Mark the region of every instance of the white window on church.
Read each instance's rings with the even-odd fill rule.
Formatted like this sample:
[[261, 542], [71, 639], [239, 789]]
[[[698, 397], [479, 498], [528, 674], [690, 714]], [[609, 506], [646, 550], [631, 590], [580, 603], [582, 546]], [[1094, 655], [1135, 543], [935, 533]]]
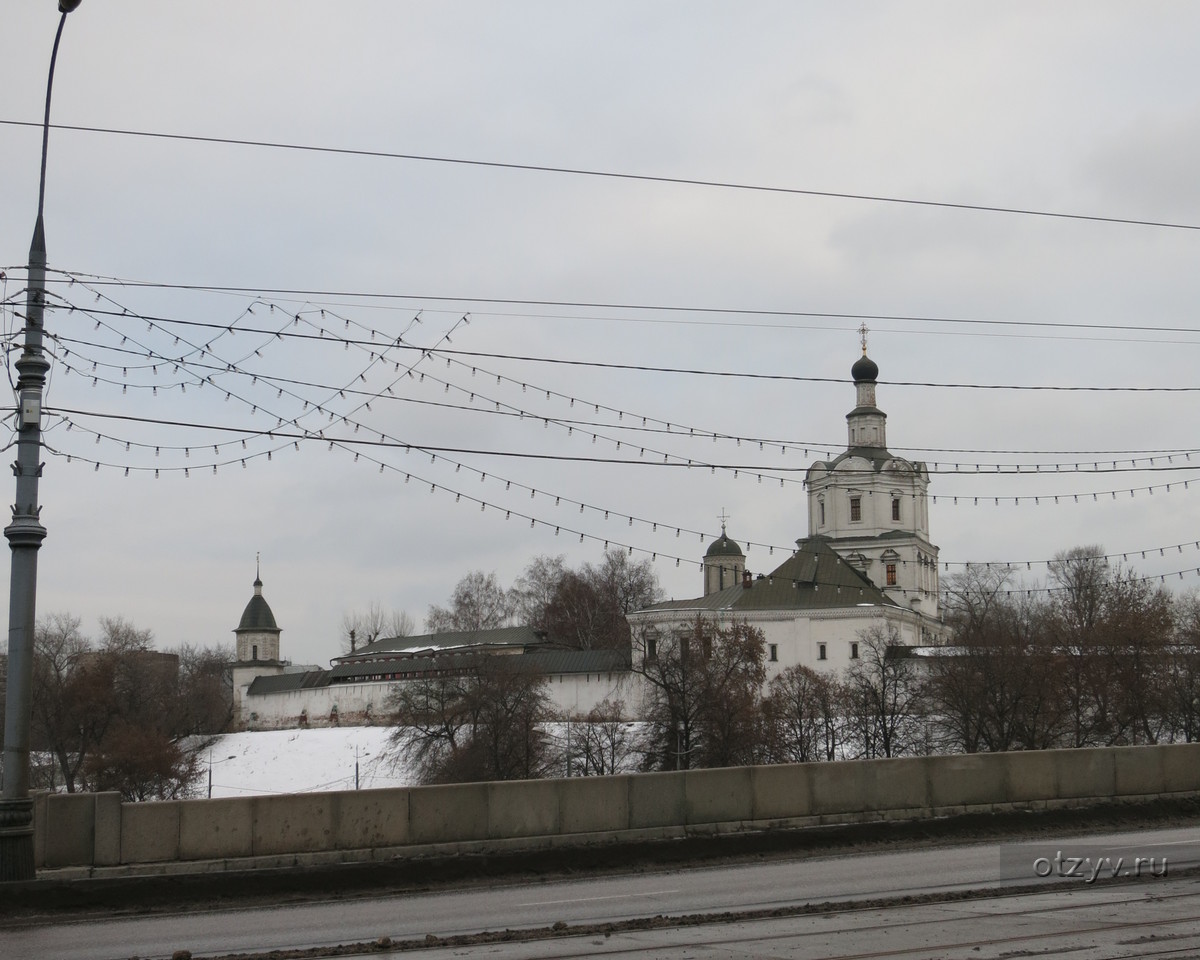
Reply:
[[850, 522], [860, 522], [862, 518], [861, 511], [861, 497], [857, 496], [850, 497]]
[[858, 642], [851, 642], [850, 659], [855, 660], [859, 659], [859, 646]]
[[825, 643], [819, 643], [818, 646], [818, 660], [823, 661], [827, 659], [827, 649]]
[[886, 563], [886, 580], [887, 586], [897, 586], [897, 565], [893, 562]]
[[826, 522], [825, 503], [823, 500], [818, 501], [819, 519], [819, 525], [824, 526]]
[[778, 662], [778, 645], [773, 643], [768, 645], [769, 647], [769, 662]]
[[899, 497], [892, 497], [892, 520], [898, 523], [901, 519], [901, 502]]

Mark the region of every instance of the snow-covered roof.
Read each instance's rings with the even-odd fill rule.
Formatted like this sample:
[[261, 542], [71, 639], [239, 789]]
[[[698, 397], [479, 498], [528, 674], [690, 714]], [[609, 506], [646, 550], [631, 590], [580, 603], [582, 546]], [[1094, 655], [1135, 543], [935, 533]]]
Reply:
[[446, 632], [413, 636], [384, 638], [365, 645], [352, 653], [336, 658], [332, 662], [336, 665], [382, 657], [393, 658], [399, 656], [418, 656], [428, 652], [434, 652], [485, 647], [492, 648], [509, 647], [520, 648], [545, 643], [545, 634], [527, 625], [474, 631]]

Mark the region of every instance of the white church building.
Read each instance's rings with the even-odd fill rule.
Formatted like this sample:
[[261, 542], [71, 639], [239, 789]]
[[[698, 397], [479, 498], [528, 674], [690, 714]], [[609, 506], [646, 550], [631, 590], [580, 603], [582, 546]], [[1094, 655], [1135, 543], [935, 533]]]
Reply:
[[710, 545], [703, 561], [703, 594], [693, 599], [666, 601], [629, 615], [637, 656], [644, 656], [664, 631], [683, 631], [699, 617], [723, 626], [744, 622], [762, 629], [767, 647], [768, 678], [797, 663], [819, 670], [842, 670], [861, 656], [862, 633], [878, 626], [907, 646], [927, 645], [941, 637], [938, 601], [938, 550], [929, 539], [928, 472], [925, 464], [895, 456], [887, 450], [886, 415], [876, 404], [878, 366], [866, 356], [865, 343], [862, 356], [851, 368], [857, 403], [847, 416], [848, 449], [830, 462], [815, 462], [806, 473], [809, 520], [808, 537], [797, 540], [792, 555], [768, 573], [749, 572], [743, 552], [725, 531]]
[[722, 626], [745, 622], [762, 630], [767, 648], [767, 679], [796, 664], [830, 672], [845, 669], [861, 656], [864, 632], [875, 630], [905, 646], [923, 646], [941, 640], [937, 547], [930, 542], [927, 466], [891, 454], [887, 448], [886, 415], [876, 404], [878, 366], [866, 356], [865, 340], [862, 355], [851, 367], [857, 403], [847, 416], [847, 450], [829, 462], [816, 462], [807, 470], [808, 535], [798, 540], [792, 554], [770, 572], [748, 571], [745, 554], [724, 528], [704, 556], [702, 594], [692, 599], [666, 601], [629, 614], [633, 650], [582, 651], [563, 648], [550, 637], [524, 626], [466, 634], [381, 639], [333, 662], [330, 669], [294, 667], [280, 659], [280, 632], [257, 577], [253, 595], [236, 630], [238, 662], [233, 665], [236, 720], [250, 729], [384, 721], [388, 693], [414, 676], [457, 671], [478, 653], [516, 657], [548, 678], [551, 699], [562, 716], [582, 716], [604, 699], [621, 699], [635, 711], [642, 689], [632, 665], [651, 654], [659, 636], [688, 630], [698, 618]]

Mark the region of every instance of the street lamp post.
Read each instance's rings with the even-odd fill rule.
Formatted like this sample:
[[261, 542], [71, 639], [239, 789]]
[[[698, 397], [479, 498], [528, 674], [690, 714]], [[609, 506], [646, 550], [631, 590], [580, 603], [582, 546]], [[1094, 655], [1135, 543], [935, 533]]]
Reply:
[[[209, 749], [208, 767], [207, 798], [211, 800], [213, 787], [212, 774], [212, 769], [214, 765], [211, 748]], [[215, 761], [215, 764], [221, 764], [237, 758], [237, 755], [231, 755], [219, 760]]]
[[51, 95], [55, 62], [67, 14], [79, 6], [81, 0], [59, 0], [60, 19], [51, 55], [46, 92], [37, 216], [29, 254], [26, 317], [23, 351], [15, 365], [18, 371], [16, 412], [17, 458], [13, 468], [16, 479], [16, 501], [12, 508], [12, 522], [3, 530], [12, 552], [8, 646], [7, 700], [5, 713], [3, 786], [0, 792], [0, 882], [33, 879], [35, 875], [33, 841], [33, 807], [29, 793], [31, 705], [34, 630], [36, 614], [37, 553], [47, 532], [40, 522], [38, 483], [41, 472], [41, 407], [48, 365], [43, 348], [46, 254], [43, 219]]

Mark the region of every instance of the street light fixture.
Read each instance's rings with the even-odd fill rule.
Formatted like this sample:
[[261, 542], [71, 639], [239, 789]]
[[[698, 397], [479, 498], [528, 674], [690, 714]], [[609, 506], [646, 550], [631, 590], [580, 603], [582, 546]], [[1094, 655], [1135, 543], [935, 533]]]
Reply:
[[46, 257], [43, 217], [52, 84], [58, 49], [67, 14], [77, 8], [82, 0], [59, 0], [60, 19], [51, 55], [46, 91], [37, 215], [29, 254], [25, 336], [22, 354], [15, 364], [18, 372], [15, 428], [17, 432], [16, 501], [12, 508], [12, 522], [3, 530], [12, 551], [8, 647], [7, 701], [5, 714], [3, 787], [0, 791], [0, 882], [34, 879], [33, 807], [29, 792], [32, 671], [36, 604], [37, 553], [47, 532], [40, 522], [38, 483], [41, 472], [41, 416], [42, 398], [49, 364], [43, 351], [43, 318], [46, 294], [45, 279]]
[[[212, 790], [213, 786], [212, 775], [212, 769], [214, 765], [211, 748], [210, 747], [208, 761], [208, 771], [207, 794], [208, 799], [212, 799]], [[231, 760], [237, 759], [237, 755], [229, 755], [221, 760], [215, 761], [215, 765], [227, 762]]]

